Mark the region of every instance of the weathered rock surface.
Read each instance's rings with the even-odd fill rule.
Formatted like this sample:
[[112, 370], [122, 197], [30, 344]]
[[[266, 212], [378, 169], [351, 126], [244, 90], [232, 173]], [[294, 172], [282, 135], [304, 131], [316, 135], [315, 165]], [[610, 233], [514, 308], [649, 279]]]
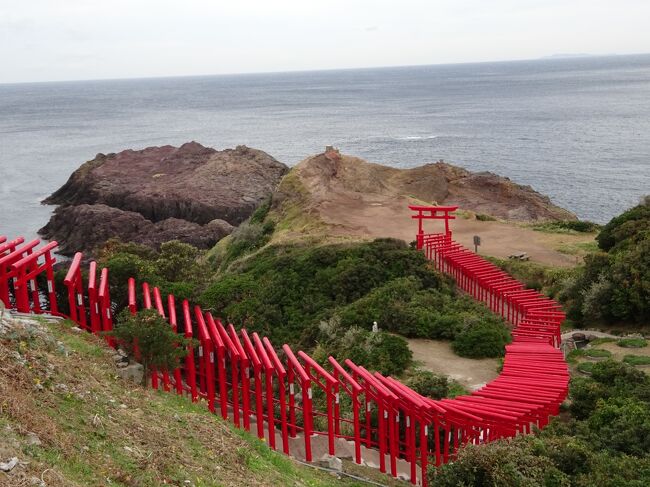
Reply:
[[548, 197], [537, 192], [530, 187], [517, 184], [508, 179], [489, 172], [476, 173], [442, 162], [424, 165], [410, 169], [401, 169], [370, 163], [358, 158], [347, 156], [332, 157], [322, 154], [303, 160], [292, 172], [309, 194], [308, 198], [310, 209], [318, 211], [321, 215], [334, 214], [338, 210], [352, 212], [357, 208], [398, 204], [402, 207], [406, 207], [405, 199], [443, 205], [458, 205], [461, 209], [490, 215], [502, 219], [516, 221], [532, 221], [577, 219], [574, 214], [553, 204]]
[[152, 147], [137, 151], [128, 150], [115, 154], [99, 154], [74, 172], [64, 186], [46, 199], [43, 203], [60, 205], [41, 232], [44, 237], [60, 240], [63, 255], [79, 250], [91, 252], [112, 237], [156, 247], [168, 240], [177, 239], [202, 248], [209, 248], [250, 215], [259, 204], [273, 192], [288, 168], [264, 152], [243, 146], [220, 151], [191, 142], [177, 148], [172, 146]]
[[49, 223], [39, 231], [47, 239], [58, 239], [60, 252], [64, 255], [70, 255], [79, 250], [92, 254], [108, 240], [115, 237], [123, 241], [137, 243], [157, 248], [163, 243], [170, 240], [178, 240], [202, 248], [210, 248], [225, 236], [230, 234], [234, 227], [224, 220], [214, 220], [203, 226], [186, 220], [170, 218], [154, 223], [137, 212], [125, 211], [102, 204], [83, 204], [73, 206], [63, 206], [56, 209]]

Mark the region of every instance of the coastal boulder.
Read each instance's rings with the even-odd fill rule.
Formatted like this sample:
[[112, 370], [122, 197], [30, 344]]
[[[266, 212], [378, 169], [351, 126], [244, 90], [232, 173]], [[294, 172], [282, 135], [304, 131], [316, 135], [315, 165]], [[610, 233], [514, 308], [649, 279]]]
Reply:
[[256, 207], [271, 195], [288, 168], [265, 152], [244, 146], [218, 151], [195, 142], [190, 142], [178, 147], [168, 146], [152, 147], [141, 150], [127, 150], [114, 154], [99, 154], [76, 170], [62, 187], [45, 200], [44, 204], [59, 205], [48, 224], [40, 232], [45, 237], [59, 240], [62, 245], [62, 254], [69, 254], [76, 250], [91, 252], [112, 236], [156, 247], [166, 240], [177, 239], [204, 248], [210, 247], [253, 213]]
[[61, 206], [57, 208], [49, 222], [40, 232], [45, 238], [59, 240], [59, 252], [64, 255], [73, 255], [77, 250], [93, 256], [108, 239], [117, 238], [125, 242], [132, 242], [158, 249], [162, 243], [172, 240], [179, 240], [199, 248], [211, 248], [222, 238], [231, 233], [234, 227], [224, 220], [214, 220], [205, 225], [174, 218], [169, 218], [155, 223], [148, 220], [137, 212], [125, 211], [102, 204]]

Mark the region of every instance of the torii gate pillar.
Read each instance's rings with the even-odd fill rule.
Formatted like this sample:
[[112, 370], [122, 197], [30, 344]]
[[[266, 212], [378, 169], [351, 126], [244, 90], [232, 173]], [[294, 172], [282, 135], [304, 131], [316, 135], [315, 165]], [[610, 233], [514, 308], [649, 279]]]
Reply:
[[424, 237], [423, 220], [428, 219], [436, 219], [445, 221], [445, 236], [451, 238], [452, 233], [449, 224], [449, 220], [456, 219], [456, 216], [451, 214], [458, 209], [458, 206], [423, 206], [409, 205], [409, 209], [417, 213], [410, 217], [418, 220], [418, 233], [416, 237], [417, 249], [422, 249]]

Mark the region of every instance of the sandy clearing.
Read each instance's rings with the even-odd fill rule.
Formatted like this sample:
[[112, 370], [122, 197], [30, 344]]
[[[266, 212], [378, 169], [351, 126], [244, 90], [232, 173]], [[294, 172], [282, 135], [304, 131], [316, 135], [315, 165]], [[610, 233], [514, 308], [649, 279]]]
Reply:
[[[562, 253], [556, 250], [562, 246], [593, 241], [594, 235], [555, 234], [536, 231], [516, 224], [497, 221], [482, 221], [458, 218], [451, 222], [453, 237], [456, 241], [473, 250], [473, 236], [479, 235], [482, 242], [478, 253], [501, 258], [506, 258], [513, 253], [526, 252], [532, 261], [553, 266], [569, 267], [577, 264], [579, 257]], [[417, 232], [417, 224], [412, 218], [408, 205], [416, 202], [403, 196], [389, 202], [363, 201], [352, 202], [335, 198], [323, 203], [319, 209], [320, 217], [325, 223], [333, 228], [333, 235], [344, 236], [351, 235], [364, 238], [392, 237], [402, 239], [408, 242], [414, 240]], [[445, 231], [442, 221], [430, 221], [425, 223], [425, 233], [435, 233]]]
[[499, 363], [497, 359], [471, 359], [460, 357], [453, 352], [450, 342], [446, 341], [422, 339], [407, 339], [409, 347], [412, 351], [414, 360], [419, 363], [421, 368], [436, 373], [445, 375], [459, 382], [470, 390], [475, 390], [481, 387], [498, 376], [497, 369]]

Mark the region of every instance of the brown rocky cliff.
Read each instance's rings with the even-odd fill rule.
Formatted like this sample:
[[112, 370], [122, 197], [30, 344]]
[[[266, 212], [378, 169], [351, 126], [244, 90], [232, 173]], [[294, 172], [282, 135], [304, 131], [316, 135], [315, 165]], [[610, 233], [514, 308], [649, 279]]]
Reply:
[[337, 211], [344, 212], [346, 207], [349, 212], [369, 206], [389, 206], [405, 198], [444, 205], [458, 205], [462, 209], [490, 215], [500, 219], [524, 222], [533, 221], [577, 219], [574, 214], [553, 204], [548, 197], [537, 192], [530, 187], [517, 184], [508, 179], [489, 172], [473, 173], [462, 168], [440, 162], [407, 169], [400, 169], [367, 162], [361, 159], [343, 155], [339, 160], [334, 161], [322, 154], [304, 160], [293, 169], [302, 186], [309, 192], [310, 209], [320, 211], [329, 221]]
[[[219, 151], [191, 141], [177, 148], [172, 146], [152, 147], [137, 151], [126, 150], [116, 154], [98, 155], [74, 172], [64, 186], [47, 198], [43, 203], [60, 205], [49, 222], [40, 232], [46, 237], [64, 241], [77, 240], [81, 249], [90, 252], [112, 236], [157, 247], [163, 238], [170, 240], [176, 238], [207, 249], [250, 215], [260, 203], [271, 195], [289, 168], [262, 151], [243, 146]], [[154, 236], [155, 231], [162, 233], [159, 237]]]

